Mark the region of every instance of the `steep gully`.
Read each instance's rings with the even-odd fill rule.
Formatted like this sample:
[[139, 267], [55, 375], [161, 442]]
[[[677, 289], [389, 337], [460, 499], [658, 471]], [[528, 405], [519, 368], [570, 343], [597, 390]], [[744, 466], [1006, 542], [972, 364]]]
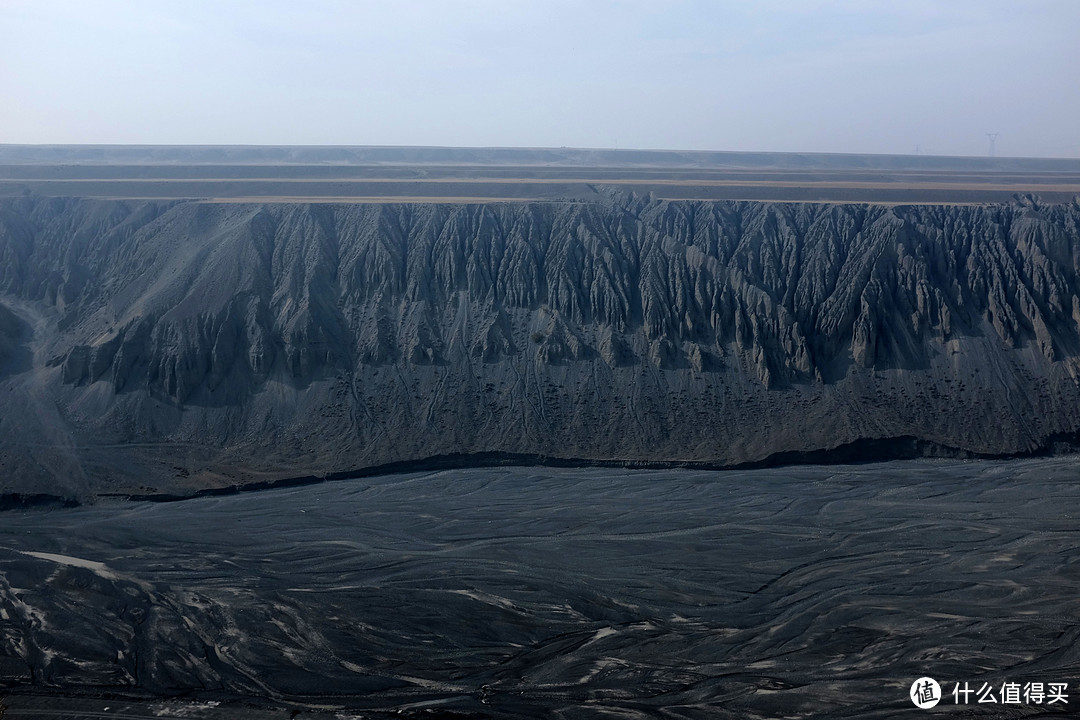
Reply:
[[80, 501], [107, 494], [176, 497], [413, 465], [526, 462], [645, 465], [702, 463], [715, 467], [795, 461], [858, 460], [926, 455], [997, 456], [1070, 449], [1080, 428], [1080, 206], [1021, 198], [1007, 206], [901, 206], [665, 201], [602, 189], [604, 201], [470, 204], [231, 204], [23, 198], [0, 201], [0, 466], [0, 487], [9, 505], [38, 496]]

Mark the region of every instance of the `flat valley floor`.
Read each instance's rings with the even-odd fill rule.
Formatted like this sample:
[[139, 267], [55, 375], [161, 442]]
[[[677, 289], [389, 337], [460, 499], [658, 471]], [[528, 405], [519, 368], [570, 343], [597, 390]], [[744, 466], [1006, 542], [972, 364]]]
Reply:
[[[406, 474], [170, 503], [114, 502], [78, 508], [7, 511], [0, 516], [0, 699], [13, 717], [309, 717], [584, 718], [891, 718], [918, 712], [907, 696], [913, 680], [930, 675], [942, 685], [941, 712], [967, 717], [1033, 717], [1066, 714], [1080, 705], [1080, 482], [1076, 456], [1016, 461], [922, 461], [723, 472], [508, 468]], [[1068, 702], [1001, 704], [1005, 683], [1067, 683]], [[999, 702], [955, 707], [954, 686], [988, 687]]]
[[1002, 158], [959, 158], [932, 156], [605, 150], [576, 149], [206, 146], [25, 146], [0, 144], [0, 196], [30, 196], [158, 200], [198, 199], [206, 202], [461, 203], [569, 201], [608, 202], [612, 195], [637, 194], [672, 200], [723, 200], [895, 204], [962, 204], [1009, 203], [1018, 195], [1034, 195], [1049, 203], [1069, 203], [1080, 195], [1080, 161], [1073, 159]]

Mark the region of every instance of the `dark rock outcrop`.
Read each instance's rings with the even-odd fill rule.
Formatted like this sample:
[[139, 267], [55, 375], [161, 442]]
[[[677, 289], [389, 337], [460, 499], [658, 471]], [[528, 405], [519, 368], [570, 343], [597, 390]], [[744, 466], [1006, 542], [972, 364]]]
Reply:
[[8, 308], [0, 303], [0, 377], [28, 368], [29, 359], [27, 351], [23, 344], [27, 330], [24, 323]]
[[[73, 439], [59, 451], [71, 462], [51, 469], [25, 450], [31, 428], [0, 433], [4, 490], [49, 492], [55, 468], [77, 466], [81, 493], [149, 486], [166, 490], [332, 471], [455, 452], [515, 452], [566, 457], [749, 462], [778, 453], [817, 451], [865, 439], [905, 437], [976, 453], [1027, 453], [1080, 428], [1080, 207], [1024, 200], [997, 206], [887, 206], [660, 201], [608, 192], [600, 203], [268, 205], [13, 199], [0, 203], [0, 299], [34, 326], [33, 362], [0, 379], [11, 408], [52, 408], [40, 422]], [[19, 342], [0, 314], [0, 355]]]

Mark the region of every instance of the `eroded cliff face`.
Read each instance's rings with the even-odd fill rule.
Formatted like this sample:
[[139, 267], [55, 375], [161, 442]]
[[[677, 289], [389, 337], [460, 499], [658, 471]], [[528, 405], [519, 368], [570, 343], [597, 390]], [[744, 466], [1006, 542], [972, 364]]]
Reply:
[[258, 205], [18, 199], [0, 206], [0, 390], [8, 400], [0, 424], [2, 484], [20, 492], [46, 487], [76, 496], [137, 489], [171, 491], [292, 474], [322, 473], [453, 452], [515, 452], [591, 459], [749, 461], [869, 439], [909, 436], [976, 453], [1030, 452], [1060, 434], [1080, 431], [1080, 237], [1078, 205], [940, 206], [902, 207], [659, 201], [610, 193], [599, 203]]

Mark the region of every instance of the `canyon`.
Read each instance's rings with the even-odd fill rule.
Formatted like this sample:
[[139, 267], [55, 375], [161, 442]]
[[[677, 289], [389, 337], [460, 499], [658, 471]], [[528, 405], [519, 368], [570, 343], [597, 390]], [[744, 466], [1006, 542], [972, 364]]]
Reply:
[[666, 199], [594, 183], [592, 199], [449, 201], [299, 202], [49, 197], [31, 193], [0, 199], [0, 489], [11, 502], [39, 495], [79, 502], [106, 495], [177, 495], [330, 475], [438, 457], [597, 463], [746, 465], [807, 460], [1021, 455], [1073, 448], [1080, 428], [1080, 205], [1019, 194], [1009, 203], [907, 205]]

